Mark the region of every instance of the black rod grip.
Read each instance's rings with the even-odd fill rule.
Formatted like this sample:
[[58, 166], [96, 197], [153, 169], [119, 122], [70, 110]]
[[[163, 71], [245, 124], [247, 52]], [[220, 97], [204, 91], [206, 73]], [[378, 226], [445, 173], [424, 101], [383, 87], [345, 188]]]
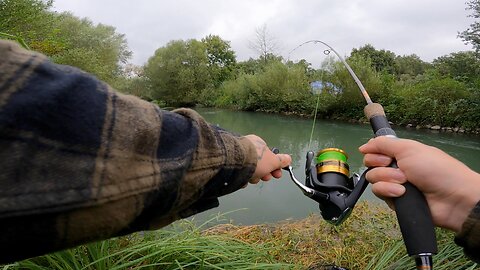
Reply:
[[[427, 202], [423, 194], [415, 186], [408, 182], [404, 184], [406, 190], [405, 194], [400, 197], [394, 199], [395, 211], [407, 251], [410, 256], [425, 254], [433, 254], [437, 253], [437, 246], [434, 226], [430, 210]], [[370, 115], [369, 119], [375, 136], [396, 136], [387, 119], [384, 114], [378, 114], [376, 115]], [[389, 167], [398, 168], [395, 159]]]
[[[402, 185], [406, 188], [406, 192], [400, 197], [393, 199], [397, 218], [402, 234], [405, 245], [409, 256], [424, 254], [433, 254], [437, 253], [436, 236], [430, 210], [423, 194], [420, 190], [408, 182]], [[389, 167], [398, 168], [395, 160]]]

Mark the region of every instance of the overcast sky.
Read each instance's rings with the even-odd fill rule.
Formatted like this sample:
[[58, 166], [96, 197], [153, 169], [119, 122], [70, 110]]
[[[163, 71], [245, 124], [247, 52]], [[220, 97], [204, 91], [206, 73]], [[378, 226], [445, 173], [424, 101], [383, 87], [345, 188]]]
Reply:
[[[466, 45], [457, 37], [458, 32], [466, 29], [474, 21], [466, 16], [471, 12], [465, 10], [465, 1], [459, 0], [332, 0], [182, 0], [55, 0], [54, 6], [56, 11], [70, 11], [76, 16], [89, 18], [95, 23], [101, 23], [116, 26], [117, 32], [125, 34], [130, 48], [133, 52], [132, 64], [144, 64], [157, 48], [164, 46], [171, 40], [201, 39], [209, 34], [215, 34], [229, 41], [239, 60], [246, 60], [250, 57], [257, 58], [257, 53], [249, 48], [249, 41], [255, 40], [255, 29], [265, 24], [270, 35], [276, 39], [279, 48], [277, 53], [286, 57], [291, 50], [307, 40], [318, 39], [328, 43], [344, 56], [348, 56], [353, 48], [358, 48], [368, 43], [372, 44], [376, 49], [384, 49], [392, 51], [398, 55], [416, 54], [426, 61], [431, 61], [436, 58], [453, 52], [470, 50], [472, 46]], [[317, 66], [325, 57], [322, 52], [324, 47], [311, 44], [300, 48], [291, 54], [290, 59], [295, 60], [303, 58]]]

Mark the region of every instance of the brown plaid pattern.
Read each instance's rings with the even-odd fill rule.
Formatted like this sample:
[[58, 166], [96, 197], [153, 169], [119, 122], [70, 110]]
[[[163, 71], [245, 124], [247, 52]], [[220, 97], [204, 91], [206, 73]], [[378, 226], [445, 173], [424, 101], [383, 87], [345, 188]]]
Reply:
[[459, 245], [463, 247], [466, 255], [476, 262], [480, 262], [480, 201], [472, 211], [467, 219], [464, 223], [462, 227], [462, 231], [455, 237], [455, 242]]
[[247, 183], [257, 165], [255, 147], [246, 139], [209, 125], [194, 110], [182, 109], [172, 112], [162, 111], [156, 106], [132, 96], [119, 94], [92, 76], [72, 67], [52, 64], [45, 56], [20, 49], [14, 42], [0, 41], [0, 232], [0, 246], [4, 247], [0, 253], [0, 264], [58, 250], [84, 243], [141, 230], [159, 228], [181, 218], [218, 206], [218, 197], [236, 191]]

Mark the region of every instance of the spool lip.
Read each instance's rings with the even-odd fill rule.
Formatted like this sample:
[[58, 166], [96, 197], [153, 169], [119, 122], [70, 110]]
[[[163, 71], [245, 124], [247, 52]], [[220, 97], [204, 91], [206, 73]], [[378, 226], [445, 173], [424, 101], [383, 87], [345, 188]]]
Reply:
[[340, 153], [344, 155], [348, 160], [348, 156], [346, 152], [341, 149], [337, 148], [327, 148], [320, 150], [317, 154], [317, 156], [319, 156], [324, 153], [326, 152], [335, 151]]

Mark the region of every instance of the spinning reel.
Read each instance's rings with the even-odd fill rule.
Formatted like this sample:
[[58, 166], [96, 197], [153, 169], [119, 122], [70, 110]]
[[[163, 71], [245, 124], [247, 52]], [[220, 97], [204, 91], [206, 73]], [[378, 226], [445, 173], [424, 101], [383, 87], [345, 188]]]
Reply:
[[365, 178], [366, 171], [360, 176], [355, 172], [350, 178], [349, 166], [347, 163], [348, 156], [343, 150], [336, 148], [327, 148], [318, 152], [316, 157], [314, 151], [309, 151], [306, 156], [305, 175], [305, 184], [303, 184], [295, 177], [291, 165], [285, 168], [289, 173], [292, 180], [302, 191], [305, 195], [318, 202], [322, 217], [327, 221], [335, 225], [341, 224], [350, 214], [359, 198], [363, 193], [368, 183]]

